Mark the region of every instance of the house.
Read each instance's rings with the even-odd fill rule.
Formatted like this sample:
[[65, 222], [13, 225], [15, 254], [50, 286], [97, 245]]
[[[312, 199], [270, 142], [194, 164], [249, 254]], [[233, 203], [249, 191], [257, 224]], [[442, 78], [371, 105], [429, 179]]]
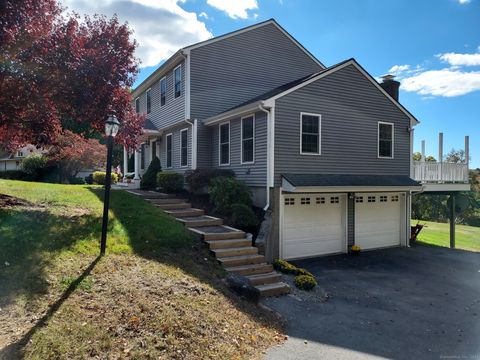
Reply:
[[37, 149], [34, 145], [27, 144], [16, 151], [12, 153], [5, 151], [0, 151], [0, 171], [19, 170], [21, 169], [21, 163], [23, 159], [27, 156], [34, 154], [39, 153], [39, 154], [43, 152], [41, 149]]
[[357, 244], [363, 249], [374, 249], [392, 246], [407, 246], [410, 235], [410, 208], [412, 194], [425, 191], [424, 183], [428, 183], [428, 191], [456, 192], [468, 188], [468, 164], [458, 164], [453, 181], [444, 181], [441, 162], [435, 165], [436, 177], [425, 177], [421, 170], [414, 173], [414, 168], [424, 168], [430, 164], [412, 162], [414, 128], [419, 122], [398, 100], [399, 83], [387, 75], [380, 84], [353, 58], [327, 68], [275, 21], [271, 19], [179, 50], [133, 91], [134, 105], [137, 112], [146, 114], [147, 120], [140, 150], [135, 153], [135, 179], [138, 180], [154, 155], [159, 157], [164, 171], [184, 172], [192, 169], [211, 167], [230, 169], [252, 189], [255, 204], [270, 210], [272, 224], [266, 246], [266, 257], [292, 259], [346, 252], [350, 245]]

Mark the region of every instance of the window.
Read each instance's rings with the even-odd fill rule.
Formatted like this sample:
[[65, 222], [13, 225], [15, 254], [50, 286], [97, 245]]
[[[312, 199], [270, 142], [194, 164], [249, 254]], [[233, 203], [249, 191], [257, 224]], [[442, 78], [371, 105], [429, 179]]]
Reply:
[[301, 198], [301, 203], [302, 205], [306, 205], [310, 204], [310, 198]]
[[18, 151], [17, 153], [17, 157], [24, 157], [24, 155], [23, 151]]
[[393, 158], [394, 136], [394, 126], [392, 123], [388, 123], [378, 122], [378, 158]]
[[369, 203], [373, 203], [376, 202], [376, 197], [374, 196], [368, 196], [367, 200]]
[[187, 166], [188, 164], [188, 129], [184, 129], [180, 131], [181, 143], [181, 166]]
[[301, 113], [301, 129], [300, 150], [301, 154], [311, 154], [320, 155], [321, 119], [320, 115]]
[[140, 112], [140, 98], [137, 97], [135, 100], [135, 110], [138, 115]]
[[146, 92], [146, 101], [147, 113], [148, 115], [151, 111], [151, 89], [148, 89]]
[[399, 197], [398, 195], [394, 195], [391, 197], [391, 201], [393, 202], [397, 202], [399, 201]]
[[380, 196], [380, 202], [387, 202], [388, 198], [387, 196]]
[[358, 203], [363, 203], [363, 196], [358, 196], [355, 198], [355, 202]]
[[316, 204], [325, 204], [325, 197], [317, 197], [316, 200]]
[[172, 166], [172, 134], [168, 134], [167, 136], [166, 134], [166, 166], [167, 168], [171, 168]]
[[253, 115], [246, 117], [242, 118], [241, 122], [242, 154], [242, 163], [254, 163], [254, 135], [255, 119]]
[[166, 77], [165, 77], [160, 80], [160, 104], [161, 106], [165, 105], [166, 101], [166, 94], [167, 88]]
[[181, 79], [182, 75], [181, 70], [181, 66], [178, 66], [174, 71], [174, 80], [175, 86], [174, 84], [175, 98], [181, 96]]
[[334, 196], [336, 197], [331, 197], [330, 199], [330, 203], [333, 204], [338, 204], [339, 202], [339, 197]]
[[219, 161], [220, 165], [229, 165], [230, 161], [230, 123], [224, 123], [219, 126]]
[[140, 151], [141, 158], [141, 162], [140, 166], [142, 170], [143, 169], [145, 168], [145, 144], [141, 144], [141, 153]]
[[294, 205], [295, 203], [295, 198], [285, 198], [285, 205]]

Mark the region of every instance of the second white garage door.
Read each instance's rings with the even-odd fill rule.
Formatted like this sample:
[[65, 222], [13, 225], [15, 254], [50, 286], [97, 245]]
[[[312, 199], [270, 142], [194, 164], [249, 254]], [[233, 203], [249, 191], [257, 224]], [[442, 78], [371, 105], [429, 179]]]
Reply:
[[284, 205], [283, 216], [282, 243], [282, 257], [285, 259], [292, 259], [344, 252], [345, 250], [345, 227], [346, 195], [308, 194], [294, 194], [290, 195], [284, 195], [283, 200]]
[[401, 241], [402, 228], [403, 228], [405, 211], [403, 203], [403, 198], [401, 193], [365, 193], [363, 194], [357, 193], [355, 199], [355, 244], [366, 250], [400, 245]]

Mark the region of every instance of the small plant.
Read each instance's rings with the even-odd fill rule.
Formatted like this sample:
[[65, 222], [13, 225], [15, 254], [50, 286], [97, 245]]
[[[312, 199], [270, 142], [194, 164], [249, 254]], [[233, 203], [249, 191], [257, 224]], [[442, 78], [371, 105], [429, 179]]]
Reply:
[[22, 170], [28, 175], [29, 180], [34, 180], [32, 181], [39, 180], [42, 176], [44, 170], [47, 164], [47, 158], [40, 154], [32, 154], [23, 159], [21, 165]]
[[28, 178], [29, 176], [28, 174], [21, 170], [7, 170], [5, 171], [0, 171], [0, 179], [19, 180], [23, 180]]
[[227, 169], [207, 168], [200, 168], [195, 170], [186, 172], [185, 180], [189, 187], [190, 191], [197, 193], [203, 189], [208, 187], [212, 179], [219, 177], [235, 177], [235, 173], [231, 170]]
[[157, 185], [157, 173], [161, 171], [161, 165], [160, 161], [158, 157], [154, 157], [143, 176], [140, 182], [140, 188], [146, 190], [150, 189], [154, 189]]
[[273, 266], [276, 270], [286, 274], [296, 274], [298, 269], [293, 265], [286, 261], [284, 260], [278, 259], [273, 262]]
[[[106, 172], [97, 171], [93, 173], [92, 177], [95, 184], [104, 185], [105, 185]], [[117, 183], [118, 181], [118, 174], [114, 173], [111, 173], [111, 182], [113, 183]]]
[[82, 185], [85, 184], [85, 180], [83, 178], [79, 177], [74, 177], [69, 180], [70, 184]]
[[295, 283], [296, 287], [302, 290], [310, 291], [318, 285], [317, 282], [313, 276], [307, 275], [299, 275], [295, 277]]
[[242, 229], [246, 229], [255, 228], [259, 223], [258, 219], [251, 207], [241, 203], [239, 204], [233, 204], [231, 208], [231, 225], [235, 227]]
[[354, 245], [350, 247], [350, 249], [351, 253], [356, 255], [360, 254], [361, 250], [360, 246], [356, 245]]
[[301, 268], [297, 268], [296, 270], [296, 274], [297, 276], [301, 275], [305, 275], [309, 276], [314, 277], [312, 273], [311, 274], [308, 270]]
[[232, 211], [232, 206], [235, 204], [243, 204], [248, 207], [252, 207], [251, 192], [245, 183], [242, 182], [230, 177], [218, 177], [211, 180], [209, 190], [210, 198], [214, 206], [216, 212], [221, 215], [229, 216]]
[[158, 172], [157, 175], [157, 185], [164, 191], [168, 193], [172, 193], [181, 191], [183, 189], [184, 179], [182, 174], [170, 172]]

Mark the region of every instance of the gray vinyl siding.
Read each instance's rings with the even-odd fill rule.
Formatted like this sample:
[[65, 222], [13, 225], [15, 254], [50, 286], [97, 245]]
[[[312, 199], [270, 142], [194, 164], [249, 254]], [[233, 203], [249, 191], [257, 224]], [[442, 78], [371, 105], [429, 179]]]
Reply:
[[[393, 104], [367, 79], [355, 68], [355, 67], [350, 65], [324, 78], [318, 80], [276, 100], [275, 117], [275, 185], [281, 185], [281, 173], [365, 174], [410, 175], [410, 135], [408, 129], [410, 122], [409, 118]], [[300, 155], [300, 112], [321, 114], [321, 155]], [[379, 159], [377, 155], [377, 127], [379, 121], [394, 123], [394, 159]]]
[[347, 243], [349, 247], [353, 245], [354, 245], [355, 233], [355, 201], [354, 197], [350, 197], [350, 192], [348, 195], [347, 214], [348, 214], [347, 219]]
[[140, 112], [145, 113], [148, 119], [150, 119], [158, 129], [160, 129], [171, 126], [185, 119], [185, 70], [184, 62], [181, 63], [182, 71], [182, 93], [180, 97], [174, 98], [174, 69], [170, 70], [166, 75], [167, 84], [166, 101], [165, 105], [161, 106], [160, 103], [160, 79], [151, 86], [151, 110], [150, 114], [146, 114], [147, 111], [146, 98], [146, 92], [144, 92], [139, 96], [140, 100]]
[[[190, 51], [190, 76], [191, 118], [195, 118], [201, 121], [218, 114], [281, 85], [321, 70], [320, 66], [316, 63], [274, 25], [269, 24]], [[198, 147], [199, 151], [197, 161], [199, 167], [215, 165], [208, 156], [212, 150], [209, 141], [209, 130], [199, 124], [198, 131]]]
[[235, 172], [237, 179], [244, 181], [250, 186], [264, 186], [266, 179], [266, 168], [267, 124], [265, 112], [257, 112], [255, 115], [254, 160], [254, 164], [241, 164], [241, 118], [232, 119], [230, 122], [230, 165], [219, 165], [219, 125], [214, 126], [211, 133], [212, 137], [212, 166], [225, 169], [230, 169]]
[[[160, 147], [160, 156], [162, 171], [173, 171], [183, 173], [191, 167], [192, 143], [191, 130], [191, 126], [187, 125], [188, 126], [180, 126], [173, 129], [165, 132], [162, 137], [161, 143], [156, 145]], [[181, 167], [181, 136], [180, 131], [187, 128], [188, 158], [188, 166]], [[172, 168], [167, 168], [166, 142], [167, 135], [171, 133], [172, 135]]]

